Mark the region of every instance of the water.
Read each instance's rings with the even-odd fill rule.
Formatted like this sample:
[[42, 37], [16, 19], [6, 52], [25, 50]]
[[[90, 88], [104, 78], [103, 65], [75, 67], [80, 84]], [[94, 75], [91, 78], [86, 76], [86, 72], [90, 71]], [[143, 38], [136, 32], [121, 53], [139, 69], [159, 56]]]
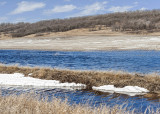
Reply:
[[[33, 67], [36, 66], [49, 67], [65, 69], [91, 70], [121, 70], [129, 72], [148, 73], [157, 72], [155, 73], [160, 73], [160, 51], [106, 51], [84, 52], [73, 52], [51, 51], [29, 51], [25, 50], [21, 51], [15, 50], [0, 50], [0, 63], [11, 65], [14, 64], [18, 64], [21, 66], [29, 66]], [[68, 98], [70, 104], [79, 103], [85, 104], [86, 102], [92, 106], [98, 106], [102, 104], [107, 104], [105, 105], [113, 106], [119, 104], [127, 103], [128, 107], [133, 107], [130, 109], [136, 108], [139, 112], [144, 112], [147, 106], [149, 106], [154, 109], [160, 106], [160, 99], [158, 98], [152, 99], [146, 98], [143, 96], [130, 96], [119, 94], [102, 93], [97, 91], [75, 90], [60, 89], [50, 88], [46, 88], [12, 87], [7, 87], [1, 86], [0, 88], [2, 92], [2, 96], [10, 95], [14, 94], [18, 95], [24, 93], [28, 93], [32, 91], [44, 98], [48, 97], [50, 102], [54, 96], [63, 99]]]
[[68, 69], [89, 70], [120, 70], [129, 72], [148, 73], [157, 72], [155, 73], [160, 73], [160, 51], [105, 51], [85, 52], [70, 52], [50, 51], [32, 51], [4, 50], [0, 50], [0, 62], [4, 64], [18, 64], [24, 66], [36, 66], [51, 67], [64, 69]]
[[137, 109], [136, 111], [139, 112], [144, 112], [148, 106], [149, 106], [155, 110], [159, 107], [160, 107], [160, 99], [150, 99], [146, 98], [143, 96], [135, 96], [133, 97], [121, 94], [114, 93], [116, 94], [105, 93], [94, 91], [79, 90], [75, 90], [52, 88], [41, 88], [23, 87], [12, 87], [2, 86], [0, 87], [1, 91], [1, 95], [3, 96], [14, 95], [20, 95], [20, 94], [33, 92], [38, 95], [41, 97], [39, 98], [47, 99], [49, 102], [52, 101], [53, 97], [59, 98], [63, 100], [65, 100], [65, 98], [67, 98], [69, 103], [72, 104], [77, 104], [81, 103], [82, 104], [88, 104], [95, 107], [103, 105], [106, 105], [111, 107], [117, 105], [117, 104], [127, 106], [128, 108], [128, 110]]

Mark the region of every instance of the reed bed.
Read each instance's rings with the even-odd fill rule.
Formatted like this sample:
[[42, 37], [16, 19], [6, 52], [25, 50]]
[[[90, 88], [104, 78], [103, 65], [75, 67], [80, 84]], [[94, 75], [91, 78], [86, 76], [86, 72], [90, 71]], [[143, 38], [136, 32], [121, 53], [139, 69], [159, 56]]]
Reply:
[[36, 78], [51, 80], [58, 80], [61, 82], [72, 82], [86, 84], [88, 89], [91, 89], [92, 87], [92, 86], [111, 85], [115, 85], [116, 87], [133, 86], [137, 86], [142, 87], [147, 89], [152, 93], [160, 93], [160, 76], [156, 74], [150, 74], [142, 76], [143, 75], [138, 74], [134, 74], [123, 72], [114, 72], [116, 71], [109, 72], [91, 71], [87, 71], [69, 70], [62, 70], [50, 68], [26, 67], [10, 66], [0, 65], [0, 73], [9, 73], [7, 74], [16, 73], [22, 73], [26, 76], [30, 76]]
[[[67, 99], [63, 101], [57, 98], [53, 98], [53, 101], [49, 102], [46, 101], [48, 100], [40, 100], [35, 97], [25, 95], [21, 95], [19, 96], [12, 96], [0, 97], [0, 114], [132, 114], [136, 113], [135, 110], [135, 109], [128, 111], [127, 112], [127, 108], [123, 108], [122, 109], [123, 105], [119, 106], [118, 105], [111, 108], [111, 107], [104, 106], [96, 107], [91, 107], [88, 105], [84, 105], [78, 104], [70, 105], [67, 101]], [[155, 114], [159, 114], [160, 113], [160, 109], [158, 109], [155, 111], [149, 108], [147, 108], [144, 114], [151, 113]]]

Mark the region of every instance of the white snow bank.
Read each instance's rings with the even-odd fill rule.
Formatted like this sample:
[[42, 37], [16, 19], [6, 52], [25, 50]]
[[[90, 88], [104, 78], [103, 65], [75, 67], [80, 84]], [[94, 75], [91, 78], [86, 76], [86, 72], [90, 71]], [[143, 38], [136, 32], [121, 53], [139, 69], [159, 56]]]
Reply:
[[93, 86], [92, 89], [95, 90], [106, 92], [112, 93], [116, 92], [114, 93], [121, 93], [126, 94], [132, 96], [143, 94], [149, 92], [147, 89], [136, 86], [126, 86], [122, 88], [117, 88], [113, 86], [115, 85], [105, 85], [103, 86], [97, 87]]
[[49, 87], [80, 87], [84, 88], [87, 86], [83, 84], [69, 83], [60, 83], [59, 81], [53, 80], [45, 80], [29, 77], [24, 77], [24, 75], [19, 73], [15, 73], [13, 74], [0, 74], [0, 85], [4, 85], [19, 86], [34, 86]]

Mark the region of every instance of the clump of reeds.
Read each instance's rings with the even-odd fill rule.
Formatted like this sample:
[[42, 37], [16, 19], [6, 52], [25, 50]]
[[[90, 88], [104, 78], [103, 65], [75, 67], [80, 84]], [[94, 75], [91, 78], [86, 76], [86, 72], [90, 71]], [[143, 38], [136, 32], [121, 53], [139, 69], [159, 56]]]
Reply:
[[29, 75], [35, 78], [45, 79], [52, 80], [58, 80], [62, 82], [72, 82], [86, 84], [88, 89], [91, 89], [92, 87], [92, 86], [111, 85], [115, 85], [116, 87], [133, 86], [137, 86], [142, 87], [147, 89], [151, 92], [156, 93], [160, 93], [160, 76], [158, 75], [151, 74], [149, 75], [142, 76], [138, 74], [134, 74], [122, 72], [109, 72], [87, 71], [66, 70], [62, 70], [49, 68], [39, 68], [23, 67], [11, 66], [7, 66], [1, 65], [0, 68], [0, 73], [22, 73], [26, 76], [27, 76], [31, 73], [33, 74]]
[[39, 100], [30, 96], [20, 95], [22, 96], [14, 96], [0, 97], [0, 114], [114, 114], [121, 113], [119, 114], [129, 113], [129, 112], [120, 108], [119, 108], [116, 106], [111, 109], [111, 108], [103, 106], [102, 107], [94, 108], [93, 108], [89, 106], [77, 104], [73, 105], [69, 105], [67, 102], [67, 100], [63, 101], [59, 99], [55, 98], [53, 98], [53, 101], [49, 102], [48, 102], [45, 100]]
[[[0, 114], [128, 114], [132, 113], [132, 114], [136, 113], [135, 110], [135, 109], [128, 111], [127, 112], [127, 108], [123, 108], [122, 109], [123, 105], [118, 105], [113, 107], [103, 106], [96, 107], [92, 107], [88, 105], [77, 104], [71, 105], [67, 102], [67, 99], [63, 101], [57, 98], [53, 98], [53, 101], [49, 102], [46, 101], [48, 100], [39, 100], [38, 97], [34, 97], [26, 95], [21, 95], [19, 96], [10, 96], [0, 97]], [[151, 113], [158, 114], [160, 113], [160, 109], [156, 108], [158, 109], [156, 111], [148, 107], [145, 112], [144, 114]]]

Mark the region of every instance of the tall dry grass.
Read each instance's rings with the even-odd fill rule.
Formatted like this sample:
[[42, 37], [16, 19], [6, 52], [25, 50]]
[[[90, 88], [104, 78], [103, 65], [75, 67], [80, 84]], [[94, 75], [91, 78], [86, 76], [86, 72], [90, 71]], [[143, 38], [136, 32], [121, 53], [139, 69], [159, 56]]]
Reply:
[[138, 74], [133, 74], [122, 72], [107, 72], [89, 71], [83, 71], [67, 70], [63, 70], [48, 68], [35, 68], [27, 67], [9, 66], [1, 65], [0, 68], [0, 73], [22, 73], [26, 76], [27, 76], [31, 73], [33, 74], [29, 75], [35, 78], [45, 79], [52, 80], [58, 80], [62, 82], [72, 82], [86, 84], [88, 89], [91, 89], [92, 87], [92, 86], [111, 85], [115, 85], [116, 87], [133, 86], [137, 86], [142, 87], [147, 89], [151, 92], [156, 93], [160, 93], [160, 76], [158, 75], [152, 74], [144, 76], [142, 76]]
[[[53, 101], [49, 102], [46, 101], [48, 100], [39, 100], [35, 97], [23, 95], [19, 96], [12, 96], [0, 97], [0, 114], [134, 114], [135, 112], [134, 108], [132, 111], [127, 111], [127, 109], [125, 108], [121, 108], [124, 106], [118, 106], [118, 105], [111, 108], [106, 106], [95, 107], [91, 107], [88, 105], [83, 105], [79, 104], [69, 105], [67, 101], [68, 100], [63, 101], [59, 99], [55, 98], [53, 98]], [[155, 111], [149, 108], [145, 111], [145, 114], [149, 113], [158, 114], [160, 113], [160, 109], [158, 109]]]
[[99, 107], [95, 108], [93, 108], [87, 105], [79, 105], [81, 104], [69, 105], [67, 102], [67, 100], [63, 101], [59, 99], [55, 98], [54, 97], [52, 102], [48, 102], [44, 100], [41, 100], [41, 101], [35, 98], [28, 96], [22, 95], [20, 96], [14, 96], [0, 97], [0, 114], [118, 114], [129, 114], [129, 111], [125, 111], [127, 110], [121, 108], [121, 107], [116, 106], [111, 109], [111, 108], [104, 106]]

